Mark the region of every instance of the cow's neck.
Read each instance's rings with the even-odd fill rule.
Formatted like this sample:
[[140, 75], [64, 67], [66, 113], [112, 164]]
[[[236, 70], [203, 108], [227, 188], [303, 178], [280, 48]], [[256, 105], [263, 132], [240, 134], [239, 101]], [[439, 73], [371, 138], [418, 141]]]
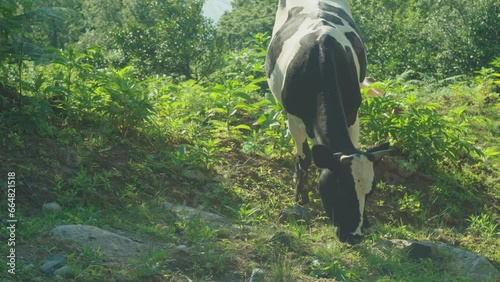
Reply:
[[356, 151], [356, 149], [352, 142], [348, 131], [347, 120], [345, 116], [340, 95], [320, 93], [318, 96], [318, 104], [317, 121], [315, 125], [315, 140], [317, 144], [321, 144], [327, 146], [333, 154], [339, 152], [346, 153], [352, 153]]

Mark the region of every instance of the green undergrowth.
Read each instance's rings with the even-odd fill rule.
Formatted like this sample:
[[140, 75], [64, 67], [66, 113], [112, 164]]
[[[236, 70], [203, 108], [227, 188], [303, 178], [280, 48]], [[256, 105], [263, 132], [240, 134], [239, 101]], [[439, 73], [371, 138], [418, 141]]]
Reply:
[[[67, 254], [70, 281], [248, 281], [253, 269], [262, 268], [268, 281], [288, 281], [323, 278], [345, 281], [466, 281], [454, 273], [437, 267], [432, 260], [412, 261], [403, 253], [381, 247], [379, 242], [394, 238], [439, 241], [462, 247], [487, 257], [496, 265], [500, 266], [499, 205], [500, 192], [498, 62], [478, 73], [476, 78], [461, 77], [440, 81], [430, 79], [410, 80], [405, 75], [373, 85], [386, 93], [380, 97], [366, 97], [360, 112], [363, 148], [389, 141], [398, 152], [387, 159], [394, 169], [411, 174], [403, 183], [381, 182], [367, 206], [373, 225], [362, 244], [351, 246], [339, 243], [326, 219], [316, 189], [316, 170], [312, 169], [310, 180], [312, 203], [307, 208], [313, 213], [311, 222], [280, 221], [280, 210], [293, 205], [294, 146], [285, 126], [282, 110], [265, 87], [263, 68], [264, 43], [257, 40], [257, 46], [228, 56], [225, 68], [205, 81], [181, 81], [166, 77], [143, 77], [133, 68], [101, 68], [93, 48], [80, 53], [60, 52], [55, 62], [26, 69], [21, 88], [3, 86], [0, 120], [2, 154], [0, 158], [0, 175], [16, 172], [16, 215], [20, 221], [16, 239], [19, 243], [18, 281], [47, 281], [53, 278], [39, 272], [38, 267], [47, 256], [63, 252]], [[153, 247], [145, 256], [118, 263], [107, 263], [100, 251], [68, 246], [46, 239], [53, 227], [62, 224], [87, 224], [122, 233]], [[210, 227], [201, 220], [179, 217], [160, 208], [163, 201], [200, 208], [226, 217], [235, 225], [236, 231]], [[40, 206], [54, 200], [62, 206], [61, 214], [43, 214]], [[1, 230], [2, 241], [9, 236], [5, 228]], [[7, 265], [1, 264], [0, 273], [7, 273]], [[188, 177], [193, 171], [202, 177]], [[0, 204], [2, 210], [7, 210], [5, 201]], [[0, 249], [7, 252], [6, 243]], [[175, 248], [185, 245], [187, 250]]]

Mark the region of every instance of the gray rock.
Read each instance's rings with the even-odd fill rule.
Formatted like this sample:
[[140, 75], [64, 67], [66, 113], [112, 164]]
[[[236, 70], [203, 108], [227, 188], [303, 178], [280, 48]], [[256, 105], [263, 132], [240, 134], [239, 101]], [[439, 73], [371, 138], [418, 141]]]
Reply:
[[199, 170], [184, 170], [183, 172], [182, 170], [182, 175], [186, 178], [190, 180], [192, 180], [202, 182], [206, 180], [206, 178], [204, 174]]
[[408, 256], [412, 259], [425, 259], [429, 258], [432, 259], [436, 257], [438, 252], [437, 251], [435, 247], [424, 244], [417, 242], [415, 242], [411, 244], [404, 250], [408, 253]]
[[61, 211], [61, 207], [58, 203], [54, 202], [50, 203], [45, 203], [42, 207], [42, 211], [44, 214], [53, 213], [57, 213]]
[[251, 276], [249, 280], [249, 282], [261, 282], [265, 281], [265, 272], [263, 269], [259, 268], [256, 268], [252, 270]]
[[126, 237], [89, 225], [61, 225], [52, 229], [52, 232], [56, 238], [73, 242], [81, 246], [87, 246], [95, 251], [99, 250], [105, 256], [109, 259], [119, 260], [120, 259], [127, 259], [131, 257], [136, 257], [144, 254], [148, 251], [146, 245], [134, 241]]
[[161, 207], [167, 210], [175, 213], [181, 218], [188, 219], [192, 219], [194, 218], [199, 219], [210, 227], [213, 228], [233, 228], [232, 224], [228, 220], [223, 217], [219, 215], [208, 212], [202, 210], [182, 205], [175, 205], [168, 202], [162, 202]]
[[64, 264], [66, 262], [66, 258], [64, 254], [58, 254], [49, 257], [45, 260], [40, 268], [40, 270], [44, 272], [44, 273], [51, 274], [57, 269], [61, 268]]
[[27, 272], [29, 271], [33, 271], [31, 270], [35, 269], [35, 265], [33, 264], [28, 264], [24, 266], [23, 270]]
[[280, 211], [280, 215], [279, 219], [281, 223], [285, 222], [294, 221], [298, 223], [302, 222], [306, 223], [306, 224], [310, 222], [312, 218], [312, 216], [309, 210], [299, 205], [295, 205], [291, 207], [288, 207]]
[[67, 275], [69, 271], [69, 267], [68, 266], [64, 266], [60, 268], [56, 270], [55, 270], [53, 274], [57, 276], [66, 277], [66, 275]]
[[402, 166], [398, 166], [397, 170], [399, 175], [402, 177], [407, 178], [411, 177], [415, 172], [414, 169], [413, 169], [406, 167]]
[[220, 183], [227, 185], [231, 185], [231, 180], [223, 176], [219, 175], [218, 175], [214, 177], [213, 180]]
[[449, 273], [454, 273], [461, 277], [471, 281], [491, 281], [493, 282], [500, 281], [500, 272], [484, 257], [465, 250], [447, 245], [439, 242], [417, 241], [395, 239], [391, 240], [383, 240], [378, 244], [384, 248], [397, 248], [408, 254], [409, 258], [414, 259], [431, 259], [437, 264], [439, 268]]
[[287, 232], [281, 231], [273, 235], [269, 240], [269, 242], [274, 244], [278, 244], [286, 248], [290, 248], [292, 247], [295, 240], [295, 238], [290, 234], [285, 233]]
[[383, 179], [393, 184], [397, 185], [405, 183], [406, 179], [402, 177], [397, 174], [390, 171], [387, 171], [383, 173]]

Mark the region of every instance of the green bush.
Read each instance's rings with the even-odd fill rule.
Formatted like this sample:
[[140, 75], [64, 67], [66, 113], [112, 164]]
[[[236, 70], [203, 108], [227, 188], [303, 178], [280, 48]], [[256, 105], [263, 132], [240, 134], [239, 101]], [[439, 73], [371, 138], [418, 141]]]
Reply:
[[[418, 89], [414, 89], [398, 82], [389, 82], [385, 90], [386, 94], [381, 97], [371, 97], [362, 104], [360, 116], [364, 133], [362, 143], [371, 144], [385, 140], [389, 141], [410, 161], [425, 171], [431, 171], [444, 161], [454, 166], [459, 167], [462, 160], [481, 156], [482, 152], [475, 144], [469, 135], [471, 128], [468, 117], [464, 113], [465, 107], [450, 110], [446, 117], [438, 112], [440, 105], [436, 103], [422, 102], [417, 97]], [[393, 112], [394, 109], [403, 110], [400, 114]]]
[[137, 72], [131, 67], [127, 67], [118, 71], [112, 70], [107, 74], [103, 84], [98, 90], [103, 96], [109, 98], [108, 103], [96, 108], [104, 113], [103, 115], [109, 117], [113, 123], [115, 128], [120, 134], [125, 135], [141, 127], [141, 125], [149, 119], [153, 111], [153, 104], [149, 99], [147, 89], [141, 82], [137, 81]]

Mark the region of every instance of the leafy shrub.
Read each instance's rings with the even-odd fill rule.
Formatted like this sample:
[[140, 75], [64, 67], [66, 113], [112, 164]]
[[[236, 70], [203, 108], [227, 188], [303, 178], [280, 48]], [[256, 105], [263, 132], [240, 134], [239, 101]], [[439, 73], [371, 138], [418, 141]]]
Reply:
[[69, 47], [63, 50], [51, 49], [45, 56], [44, 60], [46, 63], [39, 66], [34, 71], [44, 77], [45, 81], [42, 87], [45, 98], [50, 101], [54, 109], [58, 114], [60, 118], [67, 122], [79, 124], [85, 124], [95, 119], [98, 114], [96, 110], [106, 99], [97, 93], [97, 90], [105, 78], [105, 74], [101, 70], [105, 64], [101, 49], [97, 48], [89, 48], [85, 50], [81, 50], [75, 47]]
[[482, 213], [477, 216], [472, 214], [467, 220], [470, 224], [467, 229], [469, 233], [488, 238], [496, 235], [500, 235], [500, 232], [496, 231], [498, 226], [495, 222], [493, 218], [492, 218], [487, 214]]
[[498, 98], [500, 97], [500, 56], [491, 62], [490, 67], [484, 67], [479, 71], [477, 71], [477, 75], [475, 78], [475, 82], [483, 89], [481, 89], [487, 100], [486, 102], [498, 102]]
[[[362, 104], [360, 116], [364, 132], [364, 142], [370, 144], [384, 140], [390, 141], [406, 157], [424, 171], [431, 171], [444, 161], [455, 166], [459, 166], [461, 160], [482, 154], [481, 150], [476, 147], [474, 141], [469, 137], [470, 125], [464, 112], [465, 108], [451, 110], [446, 117], [438, 113], [439, 103], [423, 103], [418, 100], [411, 87], [407, 87], [394, 81], [386, 90], [387, 94], [381, 97], [373, 97], [368, 99]], [[402, 113], [398, 114], [390, 112], [397, 108], [402, 109]], [[401, 97], [396, 101], [393, 90]]]
[[107, 75], [103, 85], [98, 89], [104, 94], [109, 96], [109, 102], [105, 105], [101, 106], [100, 110], [104, 111], [104, 115], [109, 117], [113, 122], [118, 132], [124, 135], [137, 128], [144, 122], [148, 120], [153, 111], [153, 105], [148, 96], [147, 89], [143, 84], [137, 81], [137, 75], [132, 67], [127, 67], [117, 71], [113, 70]]

